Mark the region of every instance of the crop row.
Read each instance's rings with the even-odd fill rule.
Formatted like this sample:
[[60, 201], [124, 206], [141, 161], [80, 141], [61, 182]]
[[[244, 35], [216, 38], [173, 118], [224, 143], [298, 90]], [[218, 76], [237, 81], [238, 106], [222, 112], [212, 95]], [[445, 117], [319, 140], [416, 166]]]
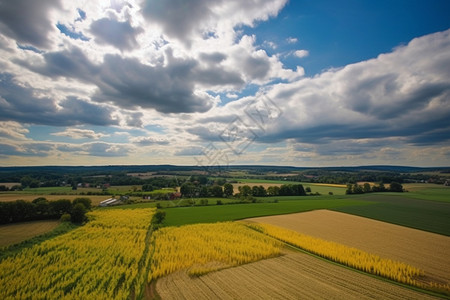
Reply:
[[189, 269], [187, 274], [194, 275], [200, 275], [226, 267], [235, 266], [279, 255], [281, 250], [281, 243], [246, 227], [245, 225], [232, 222], [225, 222], [221, 223], [188, 225], [180, 227], [169, 227], [163, 228], [157, 231], [152, 235], [153, 243], [151, 248], [154, 249], [149, 276], [149, 281], [169, 274], [182, 269]]
[[290, 230], [267, 224], [260, 223], [256, 224], [248, 224], [249, 227], [255, 229], [279, 240], [335, 262], [369, 273], [384, 277], [399, 282], [423, 288], [446, 292], [450, 290], [448, 285], [439, 284], [439, 283], [428, 282], [423, 271], [419, 269], [401, 262], [394, 261], [390, 259], [382, 258], [377, 255], [368, 253], [355, 248], [309, 236]]
[[0, 263], [0, 298], [6, 299], [128, 299], [131, 293], [140, 293], [145, 281], [141, 268], [149, 258], [143, 256], [148, 245], [146, 239], [151, 219], [154, 213], [154, 209], [136, 209], [134, 210], [109, 210], [93, 212], [89, 214], [91, 221], [86, 225], [70, 232], [22, 251], [13, 257], [7, 258]]

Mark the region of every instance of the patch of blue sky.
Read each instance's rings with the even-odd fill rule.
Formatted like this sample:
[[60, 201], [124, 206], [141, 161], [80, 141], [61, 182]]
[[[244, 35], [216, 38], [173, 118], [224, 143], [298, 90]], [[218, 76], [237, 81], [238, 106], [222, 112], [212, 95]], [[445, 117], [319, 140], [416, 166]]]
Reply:
[[44, 52], [32, 46], [28, 45], [22, 45], [18, 43], [17, 42], [17, 47], [20, 49], [34, 52], [40, 54]]
[[76, 40], [77, 39], [84, 41], [89, 41], [89, 39], [80, 32], [76, 32], [70, 29], [65, 25], [58, 22], [56, 26], [60, 32], [69, 37]]
[[64, 136], [57, 136], [53, 134], [64, 131], [64, 127], [57, 127], [42, 125], [31, 125], [27, 128], [29, 132], [25, 134], [26, 137], [34, 140], [35, 141], [41, 141], [64, 142], [72, 142], [75, 140], [70, 137]]
[[216, 93], [212, 91], [208, 91], [209, 94], [214, 97], [219, 96], [220, 96], [221, 102], [218, 106], [223, 106], [230, 102], [246, 97], [250, 96], [254, 96], [260, 90], [261, 86], [254, 84], [250, 84], [240, 91], [232, 91]]
[[86, 12], [79, 8], [77, 8], [77, 11], [79, 15], [79, 18], [75, 20], [78, 21], [82, 21], [86, 19]]
[[[413, 38], [450, 28], [450, 19], [448, 15], [450, 8], [450, 1], [442, 0], [425, 1], [421, 0], [388, 0], [370, 1], [348, 0], [341, 1], [319, 0], [314, 1], [300, 0], [289, 2], [276, 18], [272, 18], [266, 22], [261, 22], [253, 27], [242, 27], [243, 34], [253, 35], [257, 37], [256, 43], [270, 54], [281, 53], [282, 62], [292, 69], [298, 64], [304, 67], [307, 76], [313, 76], [329, 68], [335, 68], [377, 57], [381, 53], [391, 52], [393, 48], [407, 43]], [[301, 59], [285, 55], [300, 49], [308, 50], [310, 55]], [[289, 43], [289, 38], [297, 38], [297, 43]], [[271, 42], [276, 48], [271, 47]]]
[[165, 131], [165, 130], [162, 126], [158, 125], [148, 125], [144, 127], [146, 130], [158, 133], [164, 133]]

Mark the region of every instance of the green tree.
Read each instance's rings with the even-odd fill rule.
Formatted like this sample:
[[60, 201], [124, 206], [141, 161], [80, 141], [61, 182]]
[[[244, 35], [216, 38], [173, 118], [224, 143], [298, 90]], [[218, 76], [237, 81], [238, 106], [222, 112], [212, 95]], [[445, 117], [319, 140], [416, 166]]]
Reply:
[[142, 186], [142, 190], [145, 191], [153, 191], [154, 189], [153, 185], [151, 184], [145, 184]]
[[83, 203], [78, 203], [72, 207], [71, 220], [73, 223], [83, 223], [86, 219], [86, 213], [87, 211]]
[[60, 200], [52, 201], [50, 203], [51, 211], [57, 216], [61, 216], [66, 213], [70, 213], [72, 209], [72, 204], [70, 200], [66, 199], [58, 199]]
[[230, 197], [234, 194], [234, 190], [233, 185], [229, 183], [225, 183], [224, 186], [224, 193], [226, 197]]
[[347, 186], [346, 192], [344, 193], [349, 194], [353, 194], [353, 188], [352, 184], [348, 183]]
[[403, 192], [403, 187], [400, 183], [396, 182], [391, 182], [390, 184], [389, 191], [394, 192]]
[[366, 182], [365, 184], [364, 182], [363, 189], [364, 193], [368, 193], [372, 192], [372, 190], [370, 184]]
[[153, 217], [153, 223], [156, 224], [160, 224], [164, 221], [166, 214], [166, 212], [161, 210], [157, 210], [157, 211]]
[[211, 194], [215, 197], [223, 197], [223, 191], [222, 187], [218, 185], [215, 185], [211, 187]]
[[85, 207], [87, 210], [91, 210], [92, 204], [92, 202], [90, 198], [86, 198], [80, 197], [82, 198], [75, 198], [73, 201], [73, 206], [74, 206], [79, 203], [82, 203]]
[[238, 188], [240, 196], [243, 197], [247, 197], [252, 195], [252, 188], [250, 186], [246, 185], [242, 186], [241, 186]]
[[268, 195], [271, 196], [278, 196], [279, 194], [280, 188], [277, 186], [269, 186], [267, 190]]
[[195, 192], [195, 187], [192, 183], [188, 182], [186, 183], [184, 183], [180, 188], [180, 193], [181, 193], [183, 197], [193, 197]]
[[363, 188], [362, 186], [357, 184], [356, 182], [353, 186], [353, 194], [363, 194], [364, 192]]

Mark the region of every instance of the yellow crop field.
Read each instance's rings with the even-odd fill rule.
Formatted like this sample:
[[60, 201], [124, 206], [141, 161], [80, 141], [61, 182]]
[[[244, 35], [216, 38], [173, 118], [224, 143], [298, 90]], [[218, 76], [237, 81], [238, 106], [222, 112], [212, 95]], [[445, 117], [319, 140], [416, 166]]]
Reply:
[[423, 288], [437, 290], [448, 293], [450, 289], [449, 285], [436, 282], [428, 282], [424, 276], [424, 272], [419, 269], [401, 262], [379, 257], [378, 255], [371, 254], [357, 249], [333, 242], [324, 240], [306, 235], [297, 232], [272, 225], [262, 223], [256, 224], [250, 223], [248, 226], [282, 241], [295, 246], [322, 257], [359, 270], [391, 279], [398, 282]]
[[7, 258], [0, 262], [0, 299], [128, 299], [131, 293], [139, 294], [145, 283], [145, 276], [142, 267], [147, 265], [150, 260], [147, 237], [151, 219], [155, 211], [154, 209], [135, 209], [133, 210], [108, 210], [89, 213], [90, 222], [86, 225], [68, 233], [49, 240], [22, 251], [15, 256]]
[[281, 243], [273, 239], [251, 229], [240, 223], [224, 222], [225, 223], [202, 224], [188, 225], [180, 227], [169, 227], [163, 228], [155, 232], [152, 236], [152, 247], [154, 251], [151, 264], [151, 270], [149, 274], [149, 281], [169, 274], [182, 269], [188, 269], [188, 275], [200, 275], [227, 267], [240, 265], [262, 259], [279, 255], [282, 247]]

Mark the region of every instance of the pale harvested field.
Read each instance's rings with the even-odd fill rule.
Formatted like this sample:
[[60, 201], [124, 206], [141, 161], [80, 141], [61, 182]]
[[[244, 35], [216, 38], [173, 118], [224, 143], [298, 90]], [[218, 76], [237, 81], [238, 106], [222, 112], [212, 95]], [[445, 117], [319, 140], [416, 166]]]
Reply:
[[112, 197], [113, 196], [107, 195], [103, 196], [93, 195], [46, 195], [26, 194], [0, 194], [0, 202], [14, 201], [19, 200], [31, 201], [39, 197], [45, 197], [49, 201], [53, 201], [61, 199], [68, 199], [72, 201], [76, 198], [87, 198], [91, 199], [93, 206], [96, 206], [102, 201]]
[[317, 299], [438, 299], [428, 295], [395, 285], [327, 262], [309, 255], [297, 252], [288, 252], [286, 255], [212, 273], [196, 278], [191, 278], [184, 272], [175, 273], [158, 280], [155, 288], [163, 300], [178, 299]]
[[46, 220], [44, 221], [36, 221], [17, 224], [12, 224], [4, 225], [0, 226], [0, 247], [2, 247], [15, 244], [39, 235], [49, 232], [57, 227], [61, 222], [54, 220]]
[[247, 219], [251, 221], [270, 224], [293, 230], [311, 236], [357, 248], [361, 250], [408, 264], [424, 270], [426, 275], [439, 282], [450, 283], [450, 237], [427, 232], [383, 222], [343, 213], [325, 210], [319, 210], [310, 212]]

